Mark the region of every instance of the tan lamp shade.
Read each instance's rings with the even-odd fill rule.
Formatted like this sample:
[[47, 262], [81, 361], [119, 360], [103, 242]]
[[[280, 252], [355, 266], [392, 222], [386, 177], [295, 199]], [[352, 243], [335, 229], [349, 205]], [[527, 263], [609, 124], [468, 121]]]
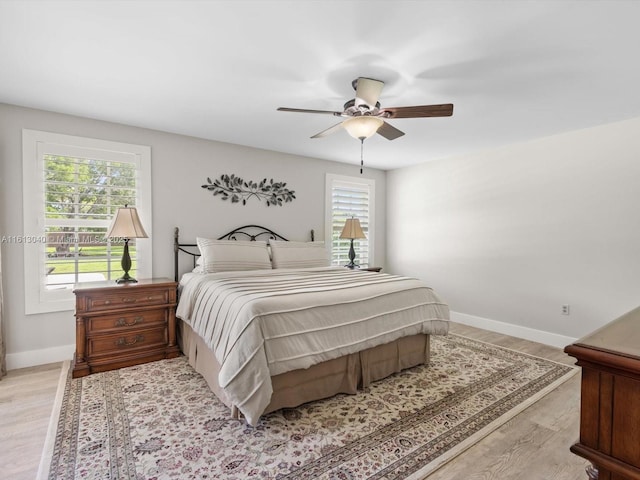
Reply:
[[353, 217], [346, 220], [342, 231], [340, 235], [340, 239], [365, 239], [366, 237], [361, 227], [359, 219]]
[[149, 238], [142, 225], [137, 211], [135, 207], [126, 207], [119, 208], [106, 236], [109, 238], [117, 237], [122, 238]]

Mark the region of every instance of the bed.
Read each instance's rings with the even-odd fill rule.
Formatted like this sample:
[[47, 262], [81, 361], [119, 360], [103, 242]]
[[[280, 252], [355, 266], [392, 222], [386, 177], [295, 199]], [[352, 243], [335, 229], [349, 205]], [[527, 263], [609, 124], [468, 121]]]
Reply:
[[[417, 279], [393, 275], [328, 266], [327, 252], [322, 241], [310, 242], [291, 242], [269, 229], [254, 224], [234, 230], [216, 239], [198, 238], [196, 243], [181, 243], [177, 227], [174, 234], [175, 276], [180, 279], [180, 297], [176, 313], [179, 320], [179, 339], [182, 350], [195, 370], [203, 375], [212, 390], [230, 409], [233, 416], [243, 415], [249, 424], [256, 426], [262, 414], [342, 393], [354, 393], [370, 384], [400, 370], [429, 362], [429, 335], [448, 333], [449, 309], [432, 290]], [[178, 258], [182, 254], [192, 255], [192, 270], [180, 275]]]

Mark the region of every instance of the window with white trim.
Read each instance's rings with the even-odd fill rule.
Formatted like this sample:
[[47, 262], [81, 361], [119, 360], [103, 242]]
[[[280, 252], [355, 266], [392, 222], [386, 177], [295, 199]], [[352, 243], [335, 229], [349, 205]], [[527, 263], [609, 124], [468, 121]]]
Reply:
[[[151, 232], [151, 200], [150, 147], [23, 129], [23, 144], [24, 257], [25, 273], [25, 313], [30, 314], [74, 309], [74, 300], [72, 289], [77, 282], [113, 280], [122, 276], [121, 260], [124, 244], [122, 240], [106, 238], [106, 233], [117, 208], [127, 205], [136, 207], [147, 232]], [[147, 239], [130, 239], [129, 247], [133, 265], [130, 272], [133, 277], [151, 277], [151, 241]]]
[[354, 247], [356, 254], [355, 264], [365, 267], [373, 264], [374, 227], [375, 181], [370, 179], [327, 174], [326, 179], [325, 210], [326, 214], [325, 227], [325, 241], [330, 247], [331, 265], [345, 265], [349, 263], [348, 255], [350, 246], [350, 240], [339, 238], [347, 218], [355, 217], [359, 219], [362, 229], [367, 238], [360, 240], [354, 240]]

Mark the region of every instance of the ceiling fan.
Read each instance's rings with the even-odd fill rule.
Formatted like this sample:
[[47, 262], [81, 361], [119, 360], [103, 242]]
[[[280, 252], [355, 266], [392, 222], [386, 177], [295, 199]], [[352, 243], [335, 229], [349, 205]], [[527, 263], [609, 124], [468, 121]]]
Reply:
[[[305, 113], [328, 114], [341, 117], [346, 117], [347, 119], [311, 137], [312, 138], [321, 138], [344, 128], [354, 137], [360, 139], [362, 135], [368, 133], [365, 138], [377, 133], [389, 140], [393, 140], [403, 135], [403, 132], [389, 124], [385, 119], [417, 118], [428, 117], [440, 117], [451, 116], [453, 112], [453, 104], [447, 104], [381, 108], [378, 100], [384, 85], [382, 81], [364, 77], [360, 77], [352, 81], [352, 85], [356, 93], [355, 98], [345, 102], [343, 111], [336, 111], [318, 110], [278, 107], [278, 111]], [[369, 128], [364, 128], [365, 124]]]
[[313, 138], [322, 138], [343, 128], [353, 137], [361, 140], [361, 174], [362, 172], [362, 148], [364, 140], [377, 133], [390, 141], [405, 135], [402, 131], [389, 124], [386, 119], [437, 117], [451, 116], [453, 112], [453, 104], [447, 104], [381, 108], [379, 101], [378, 101], [384, 85], [382, 81], [365, 77], [360, 77], [352, 81], [352, 85], [356, 93], [355, 98], [348, 101], [344, 104], [344, 111], [332, 111], [278, 107], [278, 111], [305, 113], [327, 114], [340, 117], [347, 117], [343, 121], [310, 137]]

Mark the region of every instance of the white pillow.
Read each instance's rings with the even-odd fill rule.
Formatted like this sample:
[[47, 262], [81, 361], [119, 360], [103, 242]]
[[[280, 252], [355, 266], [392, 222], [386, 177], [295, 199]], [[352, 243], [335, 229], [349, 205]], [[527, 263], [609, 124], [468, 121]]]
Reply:
[[197, 257], [196, 261], [195, 266], [192, 271], [194, 273], [204, 273], [203, 264], [203, 260], [201, 255]]
[[211, 273], [229, 271], [271, 269], [271, 265], [266, 242], [258, 241], [216, 240], [198, 237], [197, 244], [201, 254], [203, 273]]
[[304, 242], [284, 241], [270, 240], [272, 260], [273, 268], [308, 268], [329, 266], [329, 256], [326, 248], [324, 242]]

